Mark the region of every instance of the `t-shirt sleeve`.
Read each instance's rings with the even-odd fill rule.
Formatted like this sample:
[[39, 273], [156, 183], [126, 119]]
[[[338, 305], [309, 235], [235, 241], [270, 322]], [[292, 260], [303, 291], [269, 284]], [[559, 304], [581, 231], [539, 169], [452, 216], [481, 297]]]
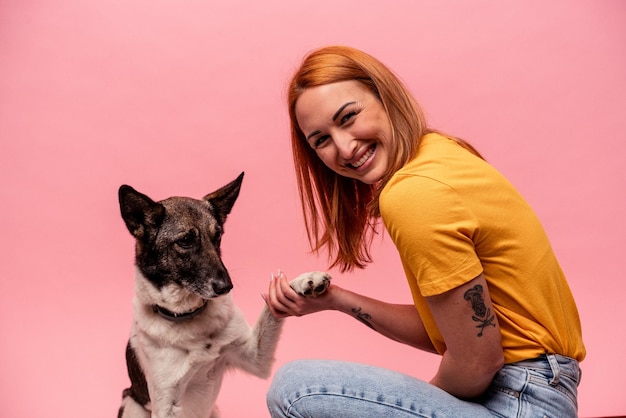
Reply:
[[381, 216], [386, 227], [399, 252], [405, 267], [409, 269], [417, 283], [422, 296], [438, 295], [455, 288], [477, 277], [482, 271], [482, 266], [476, 254], [473, 240], [479, 229], [477, 220], [464, 201], [453, 188], [435, 179], [413, 175], [399, 175], [389, 182], [380, 197]]

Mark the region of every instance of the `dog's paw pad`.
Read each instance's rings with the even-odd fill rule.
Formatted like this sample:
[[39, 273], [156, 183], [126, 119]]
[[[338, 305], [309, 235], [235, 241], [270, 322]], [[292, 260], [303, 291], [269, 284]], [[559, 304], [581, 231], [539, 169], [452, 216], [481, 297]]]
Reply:
[[301, 274], [290, 282], [291, 286], [298, 294], [309, 297], [316, 297], [324, 293], [330, 285], [331, 277], [328, 273], [316, 271]]

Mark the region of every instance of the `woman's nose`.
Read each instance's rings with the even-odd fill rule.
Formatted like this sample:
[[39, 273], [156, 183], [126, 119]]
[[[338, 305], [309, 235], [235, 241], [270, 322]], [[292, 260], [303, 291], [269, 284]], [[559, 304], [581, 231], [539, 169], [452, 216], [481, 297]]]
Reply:
[[340, 157], [344, 160], [348, 160], [353, 157], [357, 147], [357, 142], [354, 137], [344, 130], [333, 135], [333, 139], [337, 148]]

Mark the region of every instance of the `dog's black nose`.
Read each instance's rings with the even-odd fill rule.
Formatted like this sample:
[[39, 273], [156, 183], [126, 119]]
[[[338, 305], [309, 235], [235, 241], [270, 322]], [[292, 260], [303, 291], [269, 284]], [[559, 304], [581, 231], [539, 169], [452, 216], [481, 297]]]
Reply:
[[216, 295], [223, 295], [228, 293], [232, 290], [233, 286], [231, 282], [229, 281], [218, 281], [212, 283], [212, 288]]

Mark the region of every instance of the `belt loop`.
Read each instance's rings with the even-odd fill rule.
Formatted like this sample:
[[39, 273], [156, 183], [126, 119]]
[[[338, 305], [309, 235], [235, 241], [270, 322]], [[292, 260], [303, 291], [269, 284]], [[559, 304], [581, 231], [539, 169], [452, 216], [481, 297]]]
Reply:
[[558, 362], [558, 360], [555, 354], [547, 353], [546, 357], [550, 366], [553, 376], [549, 383], [552, 386], [557, 386], [559, 382], [560, 378], [560, 368]]

